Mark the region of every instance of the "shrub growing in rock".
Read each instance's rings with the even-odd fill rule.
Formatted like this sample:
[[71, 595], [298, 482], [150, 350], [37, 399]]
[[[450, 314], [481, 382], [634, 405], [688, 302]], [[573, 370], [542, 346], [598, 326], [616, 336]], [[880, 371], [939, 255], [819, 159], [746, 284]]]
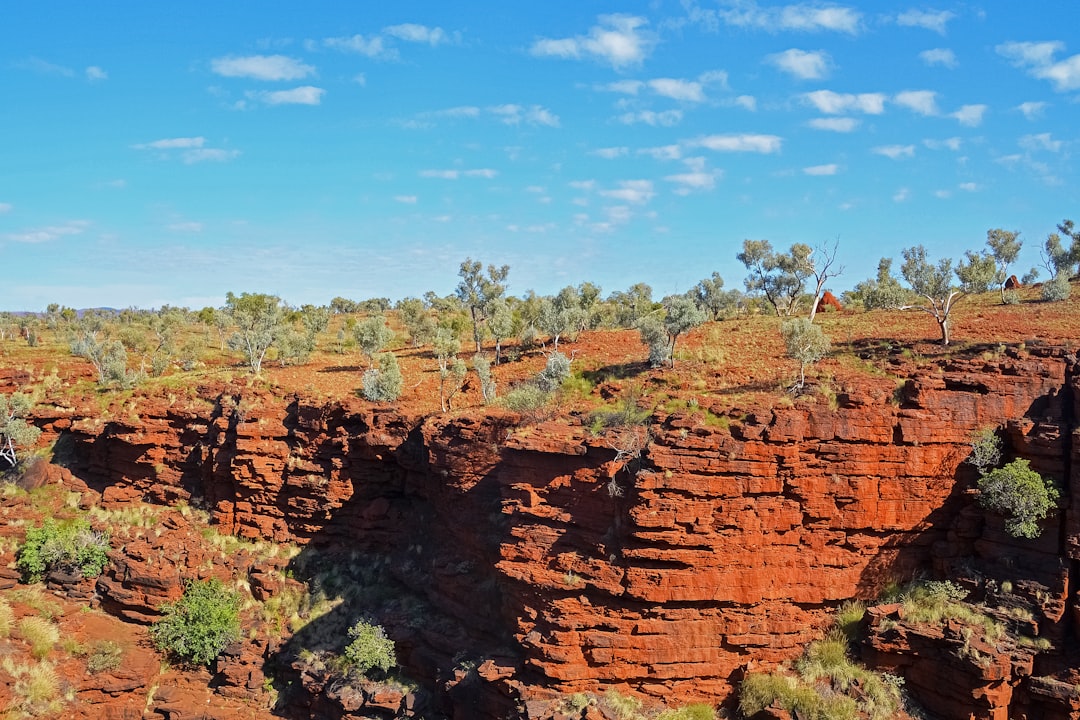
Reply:
[[164, 617], [151, 627], [150, 633], [156, 648], [193, 665], [208, 665], [229, 645], [241, 637], [240, 616], [240, 596], [216, 579], [204, 581], [189, 582], [182, 597], [177, 602], [163, 605]]
[[386, 637], [385, 632], [381, 626], [361, 619], [349, 629], [348, 633], [352, 641], [345, 649], [344, 659], [347, 666], [363, 674], [367, 674], [376, 669], [385, 674], [396, 665], [395, 649], [393, 641]]
[[369, 369], [364, 373], [362, 381], [362, 394], [366, 400], [383, 402], [392, 402], [398, 399], [402, 392], [403, 380], [397, 360], [393, 353], [384, 353], [377, 355], [378, 367]]
[[978, 482], [980, 493], [979, 504], [992, 511], [1005, 515], [1005, 530], [1014, 537], [1037, 538], [1041, 531], [1039, 524], [1055, 506], [1060, 494], [1051, 480], [1030, 469], [1028, 460], [1018, 459], [1002, 467], [986, 473]]
[[41, 526], [29, 529], [24, 542], [17, 553], [17, 566], [26, 582], [38, 582], [50, 571], [56, 569], [72, 572], [77, 571], [85, 577], [94, 577], [101, 573], [108, 561], [109, 537], [107, 533], [92, 530], [88, 520], [77, 519], [59, 522], [49, 517]]

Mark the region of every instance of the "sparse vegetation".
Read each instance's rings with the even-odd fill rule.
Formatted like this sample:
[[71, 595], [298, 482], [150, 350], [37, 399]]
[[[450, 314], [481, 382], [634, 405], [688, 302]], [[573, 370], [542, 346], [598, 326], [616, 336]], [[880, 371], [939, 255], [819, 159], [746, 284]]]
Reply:
[[240, 617], [240, 596], [216, 579], [189, 582], [182, 597], [178, 601], [163, 605], [164, 617], [151, 627], [150, 633], [156, 647], [181, 661], [197, 665], [206, 665], [213, 661], [226, 647], [241, 636]]
[[1056, 505], [1060, 494], [1053, 481], [1030, 469], [1027, 459], [1016, 459], [1003, 467], [988, 472], [981, 477], [978, 484], [980, 492], [978, 503], [988, 509], [1006, 516], [1005, 523], [1006, 532], [1015, 537], [1036, 538], [1041, 532], [1040, 523]]
[[57, 569], [70, 572], [79, 572], [84, 577], [94, 577], [100, 574], [108, 562], [109, 533], [94, 531], [84, 517], [59, 522], [48, 517], [41, 526], [28, 529], [26, 538], [17, 554], [17, 566], [22, 573], [24, 581], [31, 583], [40, 581], [50, 570]]
[[344, 658], [348, 667], [362, 674], [369, 674], [375, 669], [384, 674], [396, 665], [394, 642], [387, 637], [382, 627], [366, 620], [359, 620], [349, 629], [348, 634], [352, 641], [345, 647]]

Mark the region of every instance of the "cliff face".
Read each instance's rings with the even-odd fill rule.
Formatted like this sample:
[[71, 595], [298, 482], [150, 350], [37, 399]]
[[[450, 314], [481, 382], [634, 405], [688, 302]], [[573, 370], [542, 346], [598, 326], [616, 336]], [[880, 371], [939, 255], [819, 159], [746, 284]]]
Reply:
[[[528, 424], [509, 414], [439, 416], [415, 421], [387, 408], [288, 401], [249, 391], [141, 405], [137, 417], [107, 421], [61, 412], [43, 420], [47, 429], [73, 438], [78, 469], [109, 503], [202, 501], [223, 530], [245, 537], [336, 547], [383, 557], [400, 591], [421, 599], [429, 615], [419, 627], [388, 627], [408, 667], [443, 691], [444, 707], [459, 717], [505, 716], [518, 703], [537, 716], [552, 694], [615, 686], [666, 699], [725, 699], [746, 668], [764, 669], [798, 654], [841, 600], [874, 597], [886, 583], [932, 569], [951, 577], [971, 565], [1031, 582], [1044, 601], [1043, 634], [1063, 639], [1077, 625], [1074, 570], [1080, 557], [1080, 523], [1070, 503], [1080, 489], [1080, 441], [1076, 440], [1080, 378], [1064, 352], [1038, 349], [920, 370], [896, 390], [890, 378], [842, 390], [832, 402], [796, 403], [717, 418], [697, 412], [654, 415], [653, 424], [592, 434], [581, 426], [553, 421]], [[1003, 428], [1010, 456], [1030, 458], [1033, 468], [1062, 481], [1065, 507], [1047, 522], [1040, 541], [1011, 540], [996, 521], [971, 506], [975, 470], [964, 464], [973, 432], [987, 426]], [[1002, 718], [1014, 696], [1000, 693], [972, 713]], [[993, 681], [1013, 688], [1022, 680], [1007, 673]]]

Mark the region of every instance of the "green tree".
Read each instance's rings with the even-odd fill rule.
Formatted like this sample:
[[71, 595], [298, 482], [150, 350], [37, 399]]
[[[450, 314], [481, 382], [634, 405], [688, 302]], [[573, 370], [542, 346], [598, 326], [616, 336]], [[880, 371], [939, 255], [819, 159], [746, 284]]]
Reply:
[[33, 406], [32, 396], [19, 392], [8, 395], [0, 395], [0, 459], [13, 468], [26, 450], [33, 447], [41, 433], [40, 429], [30, 423], [27, 419]]
[[174, 603], [162, 605], [163, 617], [150, 627], [150, 635], [156, 647], [185, 662], [195, 665], [208, 665], [227, 647], [241, 637], [240, 612], [241, 600], [239, 594], [227, 587], [219, 580], [214, 578], [204, 581], [192, 581], [188, 583], [182, 597]]
[[778, 316], [791, 316], [797, 312], [799, 298], [803, 291], [806, 279], [813, 275], [814, 265], [811, 259], [813, 252], [809, 246], [799, 243], [793, 244], [787, 254], [774, 252], [769, 240], [746, 240], [743, 244], [743, 250], [736, 258], [747, 268], [749, 275], [743, 280], [748, 294], [762, 294]]
[[414, 297], [410, 297], [399, 300], [395, 307], [399, 314], [400, 320], [406, 331], [409, 340], [414, 348], [418, 348], [430, 342], [436, 330], [436, 323], [430, 312], [422, 300]]
[[495, 365], [499, 365], [501, 361], [501, 350], [503, 340], [512, 336], [514, 331], [514, 316], [508, 302], [503, 298], [497, 298], [488, 305], [489, 316], [488, 321], [488, 327], [495, 342]]
[[279, 336], [286, 319], [286, 310], [279, 297], [271, 295], [242, 293], [238, 296], [229, 291], [226, 297], [226, 304], [224, 310], [231, 322], [237, 329], [228, 341], [229, 347], [242, 353], [245, 361], [256, 375], [260, 373], [262, 363], [268, 351], [272, 347]]
[[354, 336], [361, 351], [368, 359], [369, 367], [373, 364], [375, 355], [387, 346], [393, 339], [394, 335], [392, 330], [387, 326], [385, 317], [381, 315], [373, 315], [357, 323], [354, 329]]
[[440, 327], [436, 332], [433, 342], [433, 352], [437, 360], [439, 371], [439, 389], [441, 410], [446, 413], [451, 407], [452, 397], [459, 391], [467, 373], [467, 368], [465, 364], [457, 355], [460, 350], [460, 342], [456, 334], [450, 328]]
[[506, 289], [505, 285], [510, 266], [504, 264], [501, 268], [488, 264], [486, 276], [481, 262], [467, 258], [461, 264], [459, 271], [460, 281], [456, 289], [456, 295], [471, 316], [476, 352], [480, 352], [484, 326], [487, 315], [488, 307], [492, 301], [503, 296]]
[[996, 278], [1000, 285], [1002, 303], [1006, 303], [1005, 284], [1009, 276], [1008, 271], [1010, 265], [1016, 261], [1023, 244], [1019, 239], [1020, 231], [1008, 231], [999, 228], [987, 230], [987, 244], [998, 269]]
[[719, 320], [737, 313], [740, 304], [743, 298], [739, 290], [724, 291], [724, 279], [717, 272], [713, 272], [710, 277], [702, 280], [691, 290], [691, 296], [699, 307], [708, 313], [712, 320]]
[[966, 292], [952, 284], [952, 259], [943, 259], [935, 266], [927, 260], [926, 249], [921, 244], [902, 251], [905, 261], [901, 269], [901, 274], [921, 301], [912, 304], [899, 306], [901, 310], [918, 309], [931, 315], [937, 321], [942, 337], [942, 345], [950, 344], [950, 316], [956, 304], [965, 296]]
[[701, 325], [707, 320], [707, 314], [688, 296], [675, 296], [667, 299], [665, 303], [666, 311], [663, 321], [663, 326], [668, 338], [668, 346], [666, 354], [671, 367], [674, 367], [674, 351], [677, 340], [680, 336]]
[[668, 335], [662, 319], [656, 315], [650, 314], [640, 319], [636, 326], [640, 335], [641, 342], [649, 348], [649, 362], [651, 367], [656, 368], [664, 366], [670, 361]]
[[828, 353], [830, 346], [830, 341], [821, 328], [807, 318], [796, 318], [782, 322], [781, 331], [788, 357], [797, 360], [800, 364], [800, 378], [791, 390], [796, 393], [802, 390], [805, 385], [805, 373], [807, 366], [820, 360]]
[[[825, 286], [829, 279], [843, 274], [845, 267], [836, 265], [838, 245], [838, 240], [832, 247], [822, 246], [813, 251], [805, 260], [806, 265], [815, 282], [815, 289], [809, 313], [809, 318], [812, 322], [816, 315], [819, 303], [825, 292]], [[792, 246], [792, 255], [795, 255], [796, 246]]]
[[956, 275], [961, 282], [961, 286], [967, 293], [978, 294], [987, 292], [997, 285], [1003, 287], [1004, 280], [999, 278], [997, 262], [992, 254], [988, 252], [978, 253], [966, 250], [965, 255], [966, 261], [957, 262]]
[[1017, 459], [1001, 468], [990, 471], [983, 475], [978, 482], [980, 493], [978, 500], [979, 504], [992, 511], [1005, 515], [1005, 530], [1014, 537], [1037, 538], [1041, 532], [1039, 524], [1055, 506], [1060, 495], [1052, 480], [1030, 469], [1029, 460]]
[[608, 302], [615, 306], [615, 321], [618, 326], [628, 328], [636, 327], [640, 320], [656, 308], [652, 298], [653, 289], [647, 283], [636, 283], [625, 291], [615, 291], [608, 297]]
[[892, 258], [880, 258], [877, 275], [875, 279], [866, 280], [856, 284], [852, 291], [845, 293], [845, 304], [861, 304], [865, 310], [884, 309], [896, 309], [904, 305], [909, 299], [910, 292], [903, 287], [895, 276], [891, 274]]

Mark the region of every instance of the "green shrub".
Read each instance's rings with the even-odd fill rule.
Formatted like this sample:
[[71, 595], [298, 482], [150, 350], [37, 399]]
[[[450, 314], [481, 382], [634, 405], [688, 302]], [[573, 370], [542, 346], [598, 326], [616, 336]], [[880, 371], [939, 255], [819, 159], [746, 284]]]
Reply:
[[978, 482], [980, 493], [979, 504], [988, 509], [1006, 516], [1005, 529], [1013, 537], [1036, 538], [1042, 533], [1039, 524], [1055, 506], [1060, 494], [1051, 480], [1030, 469], [1028, 460], [1017, 459], [1001, 468], [986, 473]]
[[382, 402], [392, 402], [398, 399], [402, 392], [403, 380], [397, 360], [393, 353], [382, 353], [376, 356], [378, 367], [369, 369], [364, 373], [362, 380], [362, 394], [367, 400]]
[[854, 640], [858, 632], [858, 627], [862, 620], [865, 614], [866, 608], [865, 604], [856, 600], [850, 600], [841, 605], [837, 611], [835, 620], [837, 629], [838, 627], [850, 641]]
[[382, 627], [361, 619], [349, 629], [348, 633], [352, 641], [345, 649], [345, 661], [348, 666], [363, 674], [367, 674], [372, 670], [377, 668], [384, 674], [396, 665], [395, 648], [393, 641], [387, 638]]
[[506, 408], [518, 412], [525, 412], [537, 410], [545, 406], [549, 398], [549, 394], [543, 391], [539, 386], [530, 382], [514, 387], [501, 399]]
[[619, 720], [637, 720], [641, 717], [640, 713], [642, 706], [642, 701], [632, 696], [624, 695], [613, 689], [609, 689], [604, 695], [602, 704]]
[[858, 716], [856, 700], [843, 695], [823, 694], [815, 688], [800, 682], [796, 678], [777, 673], [748, 675], [740, 685], [739, 704], [741, 712], [748, 717], [753, 715], [776, 703], [782, 708], [804, 720], [854, 720]]
[[24, 542], [17, 553], [17, 566], [26, 582], [38, 582], [51, 570], [78, 571], [85, 577], [94, 577], [101, 573], [108, 561], [109, 537], [107, 533], [92, 531], [88, 520], [80, 518], [58, 523], [50, 517], [41, 526], [29, 529]]
[[163, 606], [164, 616], [149, 629], [156, 648], [194, 665], [208, 665], [229, 645], [241, 637], [239, 595], [225, 586], [217, 578], [205, 581], [189, 582], [182, 597], [177, 601]]
[[536, 382], [540, 389], [548, 393], [553, 392], [561, 387], [563, 382], [570, 376], [570, 359], [561, 352], [555, 351], [548, 358], [544, 369], [536, 376]]
[[666, 710], [657, 715], [655, 720], [716, 720], [715, 708], [711, 705], [706, 703], [695, 703], [675, 709]]
[[982, 475], [987, 469], [996, 465], [1000, 462], [1002, 453], [1002, 443], [994, 427], [989, 426], [980, 429], [973, 434], [971, 440], [972, 453], [965, 461], [977, 468]]
[[1050, 302], [1057, 302], [1067, 300], [1071, 295], [1071, 288], [1068, 279], [1067, 273], [1058, 273], [1052, 278], [1044, 283], [1042, 290], [1042, 300]]
[[113, 670], [120, 666], [124, 653], [124, 648], [118, 643], [111, 640], [100, 640], [93, 643], [87, 655], [87, 671], [94, 674]]

